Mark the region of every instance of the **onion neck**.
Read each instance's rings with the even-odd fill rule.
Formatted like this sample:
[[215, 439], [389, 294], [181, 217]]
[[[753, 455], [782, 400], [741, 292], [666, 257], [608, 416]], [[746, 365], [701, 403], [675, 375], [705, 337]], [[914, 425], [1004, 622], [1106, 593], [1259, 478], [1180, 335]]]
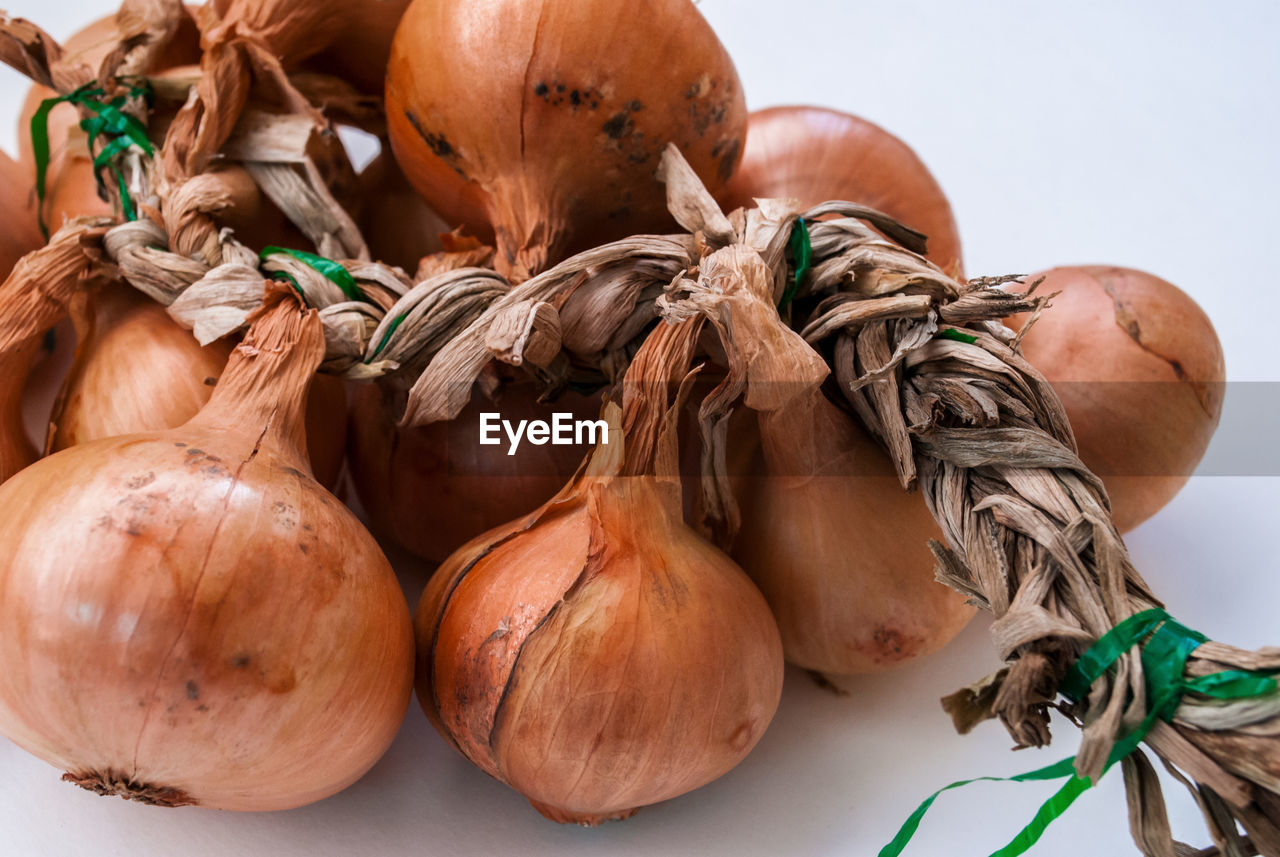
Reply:
[[494, 226], [496, 252], [494, 260], [497, 271], [514, 285], [529, 279], [562, 260], [569, 236], [565, 227], [567, 220], [557, 203], [557, 191], [530, 188], [521, 173], [513, 178], [500, 178], [494, 181], [489, 204], [490, 221]]
[[259, 437], [258, 446], [269, 445], [278, 450], [286, 451], [303, 463], [310, 473], [306, 452], [305, 416], [308, 391], [326, 351], [319, 314], [314, 310], [301, 308], [290, 292], [270, 288], [263, 307], [251, 317], [251, 326], [243, 341], [233, 352], [209, 402], [187, 425], [236, 434], [252, 434]]

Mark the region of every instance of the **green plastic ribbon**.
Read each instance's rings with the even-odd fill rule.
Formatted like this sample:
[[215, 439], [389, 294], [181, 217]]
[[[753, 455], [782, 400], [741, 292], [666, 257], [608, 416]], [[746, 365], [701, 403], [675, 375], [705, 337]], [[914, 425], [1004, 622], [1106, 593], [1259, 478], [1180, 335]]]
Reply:
[[[1207, 638], [1173, 620], [1163, 609], [1155, 608], [1128, 617], [1102, 636], [1074, 663], [1059, 688], [1070, 701], [1079, 702], [1086, 698], [1093, 683], [1104, 675], [1133, 646], [1140, 645], [1149, 710], [1140, 725], [1116, 741], [1103, 769], [1103, 773], [1134, 751], [1159, 719], [1171, 721], [1184, 694], [1191, 693], [1222, 700], [1258, 697], [1278, 692], [1275, 671], [1226, 670], [1194, 678], [1184, 677], [1187, 659]], [[1039, 808], [1034, 818], [1006, 845], [990, 857], [1017, 857], [1032, 847], [1053, 820], [1062, 815], [1075, 799], [1095, 783], [1076, 774], [1074, 755], [1041, 769], [1009, 777], [983, 777], [955, 782], [933, 793], [911, 814], [891, 842], [879, 851], [879, 857], [897, 857], [905, 849], [928, 809], [943, 792], [976, 782], [1022, 782], [1068, 778], [1065, 784]]]
[[790, 236], [789, 247], [795, 269], [794, 279], [788, 286], [779, 305], [779, 310], [785, 310], [796, 294], [804, 278], [812, 266], [812, 249], [809, 231], [803, 218], [798, 218]]
[[389, 343], [392, 335], [405, 320], [408, 314], [401, 314], [392, 320], [389, 325], [380, 342], [369, 359], [365, 361], [366, 363], [380, 355]]
[[[274, 246], [270, 246], [263, 249], [260, 254], [260, 259], [264, 261], [271, 255], [284, 254], [296, 259], [324, 276], [336, 285], [349, 300], [369, 302], [360, 290], [351, 274], [341, 264], [321, 256], [304, 251]], [[271, 274], [273, 279], [289, 281], [306, 303], [305, 294], [296, 279], [285, 271], [276, 271]]]
[[938, 333], [937, 338], [945, 339], [969, 344], [973, 344], [978, 341], [978, 337], [974, 335], [966, 333], [954, 328], [946, 328]]
[[141, 97], [151, 106], [153, 95], [150, 85], [145, 80], [130, 85], [127, 95], [121, 95], [104, 102], [105, 91], [93, 81], [67, 94], [42, 101], [32, 117], [30, 129], [36, 168], [36, 187], [38, 224], [43, 236], [48, 240], [49, 230], [44, 217], [48, 165], [51, 155], [48, 127], [48, 117], [53, 108], [62, 103], [69, 103], [82, 107], [95, 114], [80, 121], [80, 127], [88, 134], [88, 148], [91, 154], [100, 138], [106, 142], [93, 158], [95, 178], [100, 188], [104, 186], [102, 172], [107, 169], [114, 177], [120, 197], [122, 212], [128, 221], [137, 220], [136, 209], [127, 188], [123, 173], [116, 164], [116, 157], [132, 147], [136, 147], [150, 157], [155, 150], [148, 137], [146, 127], [138, 120], [122, 110], [130, 99]]

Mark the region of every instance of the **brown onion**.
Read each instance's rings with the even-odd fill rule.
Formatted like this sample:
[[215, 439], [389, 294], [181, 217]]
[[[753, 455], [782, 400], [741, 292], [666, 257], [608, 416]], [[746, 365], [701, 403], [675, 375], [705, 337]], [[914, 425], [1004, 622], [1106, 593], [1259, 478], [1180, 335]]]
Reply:
[[0, 378], [4, 379], [0, 386], [0, 483], [31, 464], [38, 456], [38, 452], [26, 430], [23, 415], [23, 392], [33, 361], [49, 331], [66, 318], [68, 306], [90, 264], [80, 244], [84, 227], [68, 226], [53, 235], [47, 246], [31, 252], [19, 259], [0, 288]]
[[[75, 359], [52, 416], [50, 449], [56, 451], [96, 439], [174, 428], [194, 417], [210, 398], [235, 344], [223, 339], [202, 348], [192, 335], [169, 316], [164, 307], [121, 282], [108, 282], [98, 289], [81, 296], [72, 306], [78, 342]], [[305, 416], [311, 467], [321, 485], [335, 487], [341, 466], [345, 443], [345, 391], [340, 379], [320, 374], [312, 387]]]
[[[1023, 354], [1054, 386], [1065, 407], [1084, 463], [1102, 478], [1111, 500], [1114, 520], [1123, 533], [1151, 517], [1174, 497], [1198, 465], [1219, 422], [1224, 392], [1225, 368], [1222, 350], [1212, 323], [1192, 298], [1168, 282], [1142, 271], [1112, 266], [1075, 266], [1057, 268], [1025, 279], [1029, 284], [1044, 276], [1038, 294], [1060, 293], [1021, 340]], [[1025, 321], [1024, 317], [1006, 320], [1017, 330]]]
[[949, 202], [932, 174], [911, 148], [900, 139], [867, 120], [827, 108], [802, 106], [781, 106], [755, 111], [749, 115], [747, 143], [741, 166], [725, 192], [726, 208], [754, 207], [754, 198], [797, 198], [805, 209], [832, 199], [855, 202], [883, 212], [928, 236], [928, 258], [949, 274], [960, 270], [961, 250], [958, 231]]
[[[731, 553], [761, 589], [777, 618], [788, 661], [808, 669], [837, 675], [876, 672], [939, 650], [965, 626], [975, 611], [960, 595], [935, 581], [933, 558], [926, 541], [943, 538], [924, 501], [902, 490], [889, 459], [850, 416], [827, 399], [821, 387], [829, 372], [824, 360], [782, 322], [772, 304], [773, 278], [757, 253], [739, 245], [720, 250], [700, 265], [702, 279], [720, 284], [718, 292], [695, 297], [720, 331], [734, 375], [747, 372], [746, 405], [756, 411], [760, 450], [751, 470], [739, 481], [742, 522]], [[751, 433], [741, 431], [729, 440], [741, 444]]]
[[160, 805], [262, 810], [291, 808], [331, 795], [360, 777], [386, 750], [403, 720], [412, 685], [412, 636], [407, 606], [389, 563], [354, 516], [310, 477], [304, 449], [303, 413], [308, 386], [325, 353], [319, 317], [286, 299], [264, 311], [228, 365], [211, 401], [181, 428], [88, 442], [43, 459], [0, 487], [0, 661], [0, 730], [17, 744], [68, 773], [64, 778], [88, 789]]
[[588, 824], [628, 816], [642, 806], [683, 794], [722, 775], [744, 758], [766, 729], [778, 704], [783, 675], [781, 644], [767, 605], [737, 565], [683, 523], [673, 425], [678, 405], [667, 411], [667, 379], [687, 367], [698, 326], [659, 327], [629, 368], [625, 403], [605, 407], [611, 431], [585, 470], [541, 509], [463, 546], [436, 572], [421, 600], [415, 622], [419, 655], [418, 698], [435, 727], [474, 764], [525, 795], [536, 809], [555, 821]]
[[411, 0], [348, 0], [339, 7], [347, 17], [346, 25], [335, 42], [311, 61], [308, 65], [326, 73], [332, 74], [347, 81], [363, 92], [381, 95], [385, 86], [386, 74], [392, 41], [398, 24]]
[[690, 0], [656, 0], [632, 14], [605, 0], [415, 0], [404, 15], [393, 45], [386, 90], [388, 127], [396, 158], [412, 184], [446, 220], [496, 238], [498, 270], [518, 282], [560, 260], [566, 252], [639, 232], [673, 228], [663, 186], [653, 177], [664, 146], [673, 142], [712, 190], [722, 188], [738, 164], [746, 126], [744, 95], [731, 59]]
[[423, 257], [442, 250], [441, 234], [451, 229], [408, 184], [389, 151], [383, 151], [359, 176], [363, 213], [359, 224], [374, 259], [401, 267], [412, 275]]
[[536, 386], [530, 382], [505, 383], [494, 401], [477, 393], [455, 420], [407, 428], [396, 425], [404, 405], [381, 383], [360, 387], [352, 405], [348, 450], [352, 478], [373, 530], [421, 557], [439, 563], [469, 539], [535, 509], [551, 498], [577, 469], [590, 447], [521, 444], [514, 455], [507, 455], [507, 440], [498, 446], [480, 446], [480, 413], [499, 413], [505, 420], [551, 420], [553, 412], [570, 412], [576, 419], [594, 418], [600, 399], [565, 392], [554, 404], [538, 404]]

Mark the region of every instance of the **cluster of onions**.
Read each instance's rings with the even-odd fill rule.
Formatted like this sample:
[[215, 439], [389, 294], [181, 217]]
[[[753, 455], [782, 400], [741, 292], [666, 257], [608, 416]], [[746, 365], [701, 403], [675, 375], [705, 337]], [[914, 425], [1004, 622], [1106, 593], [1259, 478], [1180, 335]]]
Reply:
[[[1043, 279], [1039, 292], [1058, 293], [1021, 340], [1022, 353], [1053, 384], [1067, 411], [1083, 462], [1102, 478], [1111, 500], [1114, 522], [1125, 533], [1157, 513], [1183, 486], [1203, 456], [1220, 419], [1224, 391], [1225, 369], [1222, 348], [1211, 322], [1195, 301], [1175, 286], [1146, 272], [1113, 266], [1060, 267], [1026, 278], [1028, 284]], [[1006, 321], [1017, 330], [1026, 320], [1017, 316]]]
[[[733, 375], [747, 378], [746, 405], [756, 412], [759, 450], [750, 470], [736, 477], [742, 523], [731, 553], [761, 589], [778, 621], [788, 661], [825, 674], [846, 675], [879, 671], [935, 651], [955, 636], [972, 617], [974, 609], [957, 593], [936, 582], [927, 539], [942, 536], [923, 502], [902, 490], [887, 457], [848, 414], [829, 401], [820, 388], [829, 371], [823, 359], [783, 323], [772, 303], [773, 277], [756, 252], [740, 245], [721, 250], [701, 262], [701, 276], [715, 288], [690, 296], [719, 329]], [[734, 440], [740, 444], [750, 433], [741, 431]]]
[[804, 106], [779, 106], [756, 111], [749, 115], [746, 147], [741, 166], [726, 190], [727, 207], [753, 207], [756, 198], [795, 198], [805, 209], [829, 200], [849, 200], [878, 210], [928, 236], [928, 258], [949, 274], [958, 274], [961, 268], [961, 251], [958, 231], [949, 202], [935, 178], [914, 151], [900, 139], [865, 119], [827, 108]]
[[464, 224], [480, 237], [495, 237], [497, 270], [517, 282], [537, 273], [570, 251], [636, 233], [667, 229], [672, 224], [662, 186], [653, 176], [665, 145], [675, 143], [709, 188], [722, 189], [739, 162], [747, 126], [743, 91], [730, 57], [690, 0], [653, 0], [641, 14], [622, 15], [610, 0], [414, 0], [404, 15], [392, 46], [386, 89], [388, 131], [397, 160], [411, 183], [448, 222]]
[[[77, 342], [75, 357], [51, 417], [50, 449], [55, 451], [96, 439], [178, 427], [195, 416], [210, 399], [235, 345], [223, 339], [202, 347], [190, 333], [171, 318], [164, 307], [120, 281], [108, 281], [78, 294], [71, 304]], [[312, 471], [322, 486], [336, 487], [344, 455], [346, 397], [342, 382], [331, 375], [318, 375], [306, 403], [307, 445]]]
[[683, 523], [675, 435], [679, 404], [668, 408], [670, 385], [685, 375], [700, 325], [695, 319], [678, 327], [661, 327], [649, 337], [628, 371], [622, 408], [610, 403], [603, 412], [610, 429], [588, 464], [556, 497], [534, 513], [491, 531], [460, 549], [438, 570], [421, 599], [415, 621], [419, 653], [418, 698], [438, 731], [478, 767], [516, 789], [549, 819], [590, 825], [631, 815], [637, 808], [690, 791], [727, 772], [749, 752], [766, 728], [779, 702], [783, 672], [781, 644], [769, 608], [739, 566]]
[[228, 364], [212, 397], [196, 417], [176, 429], [92, 441], [46, 457], [0, 486], [0, 618], [0, 731], [33, 754], [68, 771], [64, 778], [90, 789], [155, 804], [246, 810], [285, 809], [323, 798], [354, 782], [382, 755], [398, 730], [411, 696], [413, 649], [409, 612], [393, 571], [374, 540], [345, 507], [312, 479], [303, 449], [305, 398], [325, 351], [319, 316], [275, 292]]
[[471, 538], [534, 510], [553, 497], [578, 468], [590, 447], [523, 443], [515, 454], [508, 456], [506, 437], [499, 446], [480, 445], [481, 414], [496, 413], [514, 425], [523, 420], [551, 421], [553, 412], [572, 413], [575, 419], [592, 417], [599, 412], [600, 398], [565, 392], [552, 404], [540, 402], [537, 385], [531, 381], [503, 382], [492, 398], [478, 393], [455, 419], [419, 427], [397, 426], [397, 418], [404, 412], [403, 397], [389, 384], [369, 384], [356, 391], [351, 411], [348, 450], [352, 480], [373, 530], [422, 558], [438, 564]]

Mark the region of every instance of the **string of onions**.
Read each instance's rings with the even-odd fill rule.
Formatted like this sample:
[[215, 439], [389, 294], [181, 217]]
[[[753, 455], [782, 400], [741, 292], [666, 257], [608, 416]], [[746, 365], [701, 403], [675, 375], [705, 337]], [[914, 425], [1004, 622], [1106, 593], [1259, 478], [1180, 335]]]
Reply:
[[685, 377], [701, 321], [659, 327], [646, 341], [626, 375], [623, 405], [605, 406], [608, 433], [579, 474], [544, 507], [466, 544], [439, 568], [421, 599], [415, 622], [419, 655], [418, 698], [436, 729], [473, 763], [526, 796], [534, 807], [552, 820], [592, 825], [699, 787], [736, 766], [760, 738], [778, 705], [782, 680], [782, 654], [776, 626], [761, 595], [732, 561], [682, 522], [675, 426], [688, 379], [669, 408], [669, 387]]
[[515, 283], [525, 280], [575, 250], [636, 233], [668, 230], [672, 225], [661, 186], [653, 177], [665, 144], [674, 142], [710, 188], [722, 188], [738, 164], [747, 123], [742, 88], [727, 52], [690, 0], [659, 0], [646, 4], [643, 14], [619, 15], [617, 4], [606, 0], [414, 0], [404, 14], [392, 47], [386, 87], [388, 129], [395, 156], [409, 181], [448, 222], [464, 224], [477, 236], [497, 242], [496, 269]]
[[20, 746], [68, 773], [63, 778], [94, 791], [165, 806], [193, 804], [222, 809], [271, 810], [298, 806], [335, 793], [362, 775], [390, 745], [408, 705], [412, 681], [412, 633], [407, 605], [386, 557], [351, 513], [312, 478], [304, 451], [304, 409], [309, 386], [325, 353], [317, 312], [301, 310], [282, 286], [271, 294], [229, 362], [212, 397], [198, 415], [178, 428], [88, 442], [41, 459], [0, 487], [0, 647], [0, 731]]
[[[890, 668], [937, 650], [958, 633], [975, 613], [962, 596], [935, 581], [927, 539], [942, 537], [924, 503], [901, 490], [890, 462], [850, 414], [836, 407], [821, 390], [829, 370], [824, 360], [781, 320], [773, 304], [774, 277], [758, 253], [739, 243], [716, 252], [701, 262], [699, 282], [690, 284], [689, 304], [706, 313], [718, 331], [730, 365], [729, 375], [704, 408], [710, 415], [740, 394], [757, 419], [759, 449], [751, 470], [735, 479], [741, 503], [741, 523], [731, 553], [765, 595], [778, 622], [788, 661], [811, 670], [838, 675], [873, 672]], [[746, 431], [733, 439], [740, 444]]]
[[[1224, 393], [1225, 369], [1222, 348], [1211, 322], [1194, 300], [1172, 284], [1142, 271], [1112, 266], [1074, 266], [1057, 268], [1026, 278], [1027, 284], [1042, 280], [1040, 291], [1057, 294], [1021, 339], [1021, 352], [1052, 384], [1067, 411], [1083, 462], [1104, 480], [1117, 529], [1125, 533], [1155, 514], [1179, 492], [1202, 458], [1220, 419]], [[1026, 319], [1015, 316], [1006, 322], [1019, 331]]]

